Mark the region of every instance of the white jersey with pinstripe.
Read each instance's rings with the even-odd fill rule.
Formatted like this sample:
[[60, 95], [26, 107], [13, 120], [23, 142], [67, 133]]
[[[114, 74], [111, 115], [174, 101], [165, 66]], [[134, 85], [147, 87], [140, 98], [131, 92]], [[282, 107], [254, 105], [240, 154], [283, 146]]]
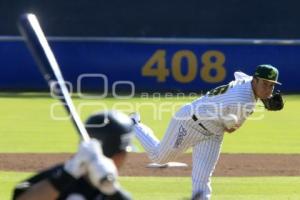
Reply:
[[222, 142], [225, 128], [223, 120], [223, 115], [234, 114], [238, 117], [238, 123], [240, 126], [253, 111], [256, 103], [251, 84], [252, 77], [240, 72], [235, 72], [235, 80], [231, 82], [227, 85], [216, 89], [209, 92], [204, 96], [190, 103], [185, 105], [175, 113], [171, 120], [162, 140], [160, 142], [151, 129], [144, 124], [138, 122], [135, 126], [135, 132], [137, 137], [153, 162], [164, 163], [175, 160], [181, 153], [186, 151], [189, 147], [193, 147], [193, 167], [192, 172], [193, 196], [200, 195], [194, 199], [209, 200], [211, 195], [210, 179], [219, 157]]

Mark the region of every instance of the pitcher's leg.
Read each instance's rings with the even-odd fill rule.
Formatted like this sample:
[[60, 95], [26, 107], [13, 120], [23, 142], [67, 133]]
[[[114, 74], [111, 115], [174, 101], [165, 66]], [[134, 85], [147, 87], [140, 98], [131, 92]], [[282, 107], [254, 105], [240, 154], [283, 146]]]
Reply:
[[211, 197], [211, 177], [214, 170], [217, 162], [219, 158], [220, 152], [223, 136], [212, 136], [211, 138], [202, 141], [193, 148], [193, 164], [192, 175], [193, 193], [192, 191], [193, 196], [193, 200], [209, 200]]
[[[139, 140], [144, 148], [147, 152], [151, 160], [158, 163], [165, 163], [174, 160], [180, 153], [186, 149], [182, 145], [184, 138], [187, 134], [187, 130], [184, 125], [184, 122], [180, 120], [172, 119], [164, 136], [161, 142], [156, 137], [151, 129], [145, 125], [141, 123], [135, 124], [135, 131], [137, 139]], [[181, 138], [178, 138], [178, 134], [179, 136]]]
[[136, 138], [138, 139], [146, 151], [147, 153], [152, 154], [155, 152], [160, 142], [154, 134], [151, 128], [141, 123], [139, 123], [134, 125], [134, 129]]

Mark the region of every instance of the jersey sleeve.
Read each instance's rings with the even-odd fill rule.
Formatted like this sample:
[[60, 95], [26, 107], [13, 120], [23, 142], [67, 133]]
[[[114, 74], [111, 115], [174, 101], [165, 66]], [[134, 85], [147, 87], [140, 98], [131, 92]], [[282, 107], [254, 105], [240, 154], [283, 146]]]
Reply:
[[226, 109], [226, 113], [229, 114], [233, 114], [237, 116], [238, 120], [238, 124], [241, 126], [251, 114], [252, 114], [255, 107], [255, 104], [250, 102], [246, 103], [248, 102], [245, 103], [244, 99], [240, 99], [240, 103], [233, 103], [228, 105]]
[[51, 168], [47, 170], [41, 172], [21, 182], [16, 185], [13, 192], [13, 196], [12, 199], [14, 200], [18, 197], [23, 193], [26, 191], [27, 191], [35, 184], [48, 178], [52, 172], [62, 167], [62, 165], [58, 165], [56, 166]]
[[239, 71], [235, 71], [237, 72], [234, 72], [234, 76], [236, 81], [244, 81], [242, 80], [248, 81], [252, 79], [253, 77], [248, 75], [243, 72]]

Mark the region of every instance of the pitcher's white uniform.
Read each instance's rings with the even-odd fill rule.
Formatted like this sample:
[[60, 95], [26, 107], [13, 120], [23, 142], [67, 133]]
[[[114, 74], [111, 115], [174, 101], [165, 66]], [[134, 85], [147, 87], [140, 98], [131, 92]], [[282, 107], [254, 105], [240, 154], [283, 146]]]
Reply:
[[183, 106], [172, 118], [167, 130], [162, 141], [159, 141], [150, 128], [141, 123], [136, 123], [135, 128], [136, 136], [147, 152], [151, 161], [159, 163], [165, 163], [170, 161], [174, 161], [179, 154], [185, 152], [189, 147], [193, 147], [193, 164], [192, 173], [193, 193], [194, 199], [209, 200], [211, 196], [210, 178], [213, 172], [219, 156], [225, 128], [225, 119], [228, 114], [233, 114], [237, 116], [237, 122], [239, 127], [253, 111], [255, 107], [256, 100], [251, 85], [252, 76], [249, 76], [241, 72], [235, 72], [235, 80], [224, 86], [219, 87], [196, 100]]

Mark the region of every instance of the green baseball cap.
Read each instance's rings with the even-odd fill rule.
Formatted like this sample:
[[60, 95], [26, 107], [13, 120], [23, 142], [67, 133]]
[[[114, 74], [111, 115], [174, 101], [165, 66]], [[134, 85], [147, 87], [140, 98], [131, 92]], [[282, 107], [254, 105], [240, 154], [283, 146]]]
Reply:
[[277, 68], [269, 64], [261, 64], [263, 65], [258, 65], [255, 71], [254, 76], [255, 77], [269, 81], [277, 84], [281, 85], [280, 81], [279, 83], [278, 80], [279, 73], [277, 69]]

